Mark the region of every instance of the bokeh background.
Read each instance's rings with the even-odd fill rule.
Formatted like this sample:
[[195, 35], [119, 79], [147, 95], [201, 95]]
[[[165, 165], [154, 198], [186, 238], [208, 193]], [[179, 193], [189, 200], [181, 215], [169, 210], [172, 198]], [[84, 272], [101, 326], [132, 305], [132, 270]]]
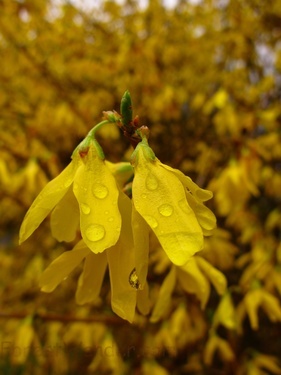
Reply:
[[[152, 0], [142, 3], [132, 0], [91, 2], [42, 0], [0, 0], [0, 309], [0, 373], [5, 374], [189, 374], [230, 374], [245, 375], [281, 374], [281, 310], [280, 306], [281, 284], [281, 209], [280, 205], [281, 189], [281, 0], [209, 0], [166, 2]], [[208, 206], [216, 213], [219, 228], [208, 238], [202, 256], [226, 275], [228, 282], [227, 294], [219, 296], [213, 288], [205, 309], [201, 309], [197, 293], [183, 293], [178, 289], [174, 292], [170, 307], [159, 322], [153, 323], [146, 317], [138, 316], [133, 326], [113, 315], [110, 306], [110, 292], [107, 278], [104, 284], [101, 298], [92, 305], [78, 306], [75, 302], [75, 291], [79, 269], [51, 294], [41, 293], [38, 286], [38, 277], [50, 262], [74, 244], [58, 243], [52, 238], [48, 219], [24, 245], [18, 246], [18, 231], [25, 213], [41, 189], [69, 163], [72, 151], [94, 125], [100, 121], [104, 110], [118, 110], [122, 95], [127, 88], [131, 93], [135, 114], [151, 129], [150, 144], [160, 160], [192, 177], [197, 184], [214, 192], [214, 198]], [[99, 132], [99, 139], [109, 161], [128, 160], [132, 150], [117, 128], [109, 127]], [[153, 296], [157, 294], [167, 270], [158, 257], [152, 255], [149, 276]]]

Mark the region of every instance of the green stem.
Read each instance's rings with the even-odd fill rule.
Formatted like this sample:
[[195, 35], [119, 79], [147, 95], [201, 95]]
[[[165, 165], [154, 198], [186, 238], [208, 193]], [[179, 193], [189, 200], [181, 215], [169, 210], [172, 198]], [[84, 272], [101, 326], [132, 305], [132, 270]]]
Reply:
[[103, 121], [94, 126], [89, 132], [87, 136], [91, 137], [91, 138], [95, 139], [95, 135], [98, 130], [103, 126], [107, 124], [110, 124], [111, 122], [107, 120], [103, 120]]

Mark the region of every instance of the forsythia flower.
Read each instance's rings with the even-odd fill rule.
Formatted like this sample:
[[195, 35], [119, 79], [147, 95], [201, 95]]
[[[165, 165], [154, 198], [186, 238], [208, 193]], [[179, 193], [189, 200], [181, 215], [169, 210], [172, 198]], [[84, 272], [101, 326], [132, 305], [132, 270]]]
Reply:
[[80, 147], [74, 151], [71, 163], [66, 167], [58, 177], [48, 183], [32, 204], [25, 217], [20, 230], [20, 243], [26, 240], [54, 208], [52, 215], [51, 225], [54, 236], [59, 240], [71, 241], [75, 238], [79, 217], [77, 204], [75, 198], [79, 204], [80, 218], [80, 226], [82, 237], [87, 246], [95, 253], [101, 253], [106, 249], [116, 244], [120, 235], [121, 225], [121, 216], [118, 207], [119, 190], [115, 179], [109, 168], [100, 155], [100, 151], [94, 139], [90, 141], [86, 138]]
[[132, 156], [132, 164], [134, 168], [134, 177], [132, 189], [133, 201], [135, 207], [137, 211], [143, 218], [154, 232], [164, 250], [170, 259], [175, 265], [182, 266], [197, 252], [203, 248], [203, 234], [208, 235], [212, 229], [216, 227], [216, 219], [214, 215], [203, 203], [213, 197], [210, 191], [199, 188], [193, 181], [178, 170], [169, 167], [162, 163], [156, 158], [145, 137], [137, 146]]

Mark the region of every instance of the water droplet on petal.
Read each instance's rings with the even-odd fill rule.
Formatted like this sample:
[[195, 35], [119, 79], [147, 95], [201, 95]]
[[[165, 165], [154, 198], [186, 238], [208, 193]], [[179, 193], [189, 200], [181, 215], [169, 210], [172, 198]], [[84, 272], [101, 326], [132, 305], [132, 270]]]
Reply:
[[109, 217], [108, 220], [108, 222], [113, 222], [114, 220], [114, 218], [113, 217]]
[[95, 242], [101, 240], [105, 235], [105, 231], [104, 227], [98, 224], [91, 224], [86, 230], [86, 237], [87, 237], [89, 241], [91, 241]]
[[157, 178], [151, 173], [149, 173], [146, 179], [146, 185], [147, 189], [152, 191], [157, 189], [159, 185]]
[[136, 273], [136, 269], [134, 267], [129, 276], [129, 284], [135, 289], [139, 289], [141, 286], [139, 282], [138, 277]]
[[142, 194], [141, 196], [144, 200], [145, 198], [146, 200], [147, 196], [146, 194]]
[[91, 210], [89, 206], [86, 204], [82, 203], [81, 206], [81, 211], [86, 215], [88, 215], [89, 214]]
[[94, 190], [92, 190], [95, 197], [99, 199], [103, 199], [107, 197], [108, 193], [108, 190], [106, 186], [102, 184], [94, 184], [93, 189]]
[[145, 215], [147, 216], [144, 216], [144, 218], [148, 224], [152, 229], [154, 229], [158, 227], [158, 223], [156, 219], [153, 217], [149, 215]]
[[169, 204], [165, 204], [161, 205], [158, 209], [159, 213], [163, 216], [168, 217], [172, 215], [174, 210], [172, 206]]

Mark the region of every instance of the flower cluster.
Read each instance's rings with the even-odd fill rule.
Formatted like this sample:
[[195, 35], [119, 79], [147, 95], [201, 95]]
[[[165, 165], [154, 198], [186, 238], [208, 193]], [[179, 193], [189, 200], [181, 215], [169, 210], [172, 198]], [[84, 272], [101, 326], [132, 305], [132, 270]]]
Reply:
[[[77, 238], [77, 233], [81, 234], [80, 240], [72, 250], [64, 253], [52, 262], [42, 275], [40, 282], [43, 291], [52, 292], [61, 281], [65, 279], [74, 268], [84, 260], [83, 270], [78, 282], [76, 297], [77, 302], [81, 304], [95, 300], [99, 295], [105, 272], [108, 267], [111, 283], [111, 302], [113, 311], [121, 317], [133, 322], [136, 306], [143, 315], [149, 313], [150, 305], [147, 278], [149, 259], [149, 236], [152, 231], [171, 262], [171, 273], [176, 267], [179, 280], [183, 283], [189, 270], [196, 269], [196, 262], [191, 262], [193, 255], [202, 250], [204, 243], [204, 235], [210, 235], [216, 224], [215, 216], [203, 203], [213, 197], [212, 193], [199, 187], [188, 177], [181, 172], [162, 163], [156, 157], [147, 140], [148, 128], [138, 126], [137, 120], [131, 121], [126, 112], [128, 104], [122, 101], [121, 112], [126, 122], [115, 112], [106, 112], [104, 121], [94, 127], [73, 152], [71, 162], [55, 179], [48, 183], [30, 207], [23, 221], [20, 231], [20, 243], [26, 240], [47, 216], [51, 212], [51, 228], [53, 236], [59, 241], [72, 241]], [[117, 124], [135, 146], [130, 162], [113, 163], [106, 161], [102, 150], [95, 137], [96, 131], [107, 122]], [[124, 186], [131, 181], [131, 194], [126, 194]], [[190, 286], [187, 290], [196, 292], [198, 288]], [[205, 291], [201, 301], [204, 306], [206, 297]], [[124, 98], [130, 103], [128, 92]]]

